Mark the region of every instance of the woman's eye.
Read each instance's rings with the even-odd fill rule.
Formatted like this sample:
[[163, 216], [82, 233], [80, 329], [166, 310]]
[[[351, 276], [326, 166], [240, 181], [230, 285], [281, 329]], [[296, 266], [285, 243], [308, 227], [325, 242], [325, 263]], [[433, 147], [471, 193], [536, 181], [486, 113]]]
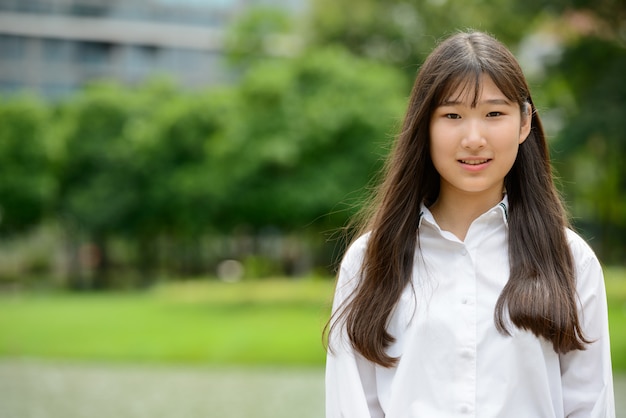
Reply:
[[459, 119], [462, 117], [459, 114], [449, 113], [445, 115], [446, 118], [451, 119]]
[[497, 111], [492, 111], [494, 112], [490, 112], [486, 115], [489, 117], [494, 117], [501, 116], [502, 114], [501, 112]]

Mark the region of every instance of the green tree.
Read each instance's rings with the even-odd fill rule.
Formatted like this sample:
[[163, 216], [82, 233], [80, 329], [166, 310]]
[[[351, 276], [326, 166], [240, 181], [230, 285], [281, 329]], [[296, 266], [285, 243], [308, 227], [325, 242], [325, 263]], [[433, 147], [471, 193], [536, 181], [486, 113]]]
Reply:
[[[57, 175], [59, 180], [58, 211], [69, 238], [76, 244], [84, 240], [94, 245], [97, 250], [96, 273], [91, 283], [85, 283], [79, 271], [75, 271], [72, 278], [77, 286], [109, 287], [111, 278], [109, 274], [110, 266], [109, 247], [112, 236], [121, 233], [132, 224], [133, 218], [141, 209], [146, 175], [141, 170], [142, 160], [138, 152], [141, 148], [141, 143], [133, 142], [133, 135], [144, 120], [148, 120], [153, 108], [146, 105], [141, 106], [140, 97], [116, 85], [97, 85], [80, 94], [59, 110], [60, 140], [63, 146]], [[159, 103], [158, 97], [152, 97], [154, 103]]]
[[221, 228], [222, 221], [218, 216], [233, 189], [232, 185], [236, 178], [237, 162], [235, 158], [239, 151], [229, 142], [224, 133], [228, 121], [235, 122], [229, 115], [232, 101], [230, 92], [214, 90], [194, 95], [176, 95], [160, 105], [145, 128], [137, 131], [138, 135], [134, 142], [142, 144], [136, 155], [140, 163], [139, 167], [142, 177], [142, 204], [133, 215], [127, 230], [137, 241], [140, 262], [145, 273], [150, 274], [160, 257], [156, 244], [159, 237], [184, 247], [195, 254], [186, 265], [184, 273], [195, 273], [200, 267], [197, 262], [202, 259], [197, 242], [205, 235]]
[[553, 99], [564, 112], [564, 127], [559, 133], [554, 145], [559, 163], [559, 170], [565, 179], [564, 187], [575, 217], [590, 237], [595, 239], [591, 242], [607, 262], [623, 262], [623, 255], [626, 244], [626, 170], [622, 160], [626, 154], [626, 118], [626, 85], [623, 80], [626, 69], [626, 48], [617, 42], [584, 36], [566, 49], [558, 65], [553, 68], [551, 82], [566, 88]]
[[232, 184], [237, 177], [229, 174], [238, 172], [247, 173], [238, 163], [239, 147], [225, 136], [225, 125], [238, 122], [232, 115], [232, 89], [213, 89], [206, 92], [180, 93], [171, 84], [155, 81], [131, 90], [115, 84], [96, 85], [76, 96], [59, 110], [59, 135], [63, 150], [59, 159], [58, 175], [60, 183], [58, 207], [62, 222], [71, 240], [72, 252], [77, 253], [80, 243], [89, 243], [97, 250], [96, 270], [93, 279], [85, 278], [75, 263], [73, 286], [104, 288], [112, 286], [111, 265], [115, 262], [109, 250], [112, 241], [124, 241], [127, 263], [141, 271], [141, 283], [148, 284], [159, 270], [165, 273], [190, 274], [198, 271], [203, 256], [198, 244], [201, 238], [222, 227], [218, 214], [224, 212], [223, 207], [233, 189]]
[[321, 50], [312, 50], [293, 60], [262, 62], [251, 68], [239, 87], [238, 112], [240, 119], [233, 134], [235, 142], [241, 143], [240, 165], [250, 172], [242, 177], [240, 188], [227, 207], [235, 222], [244, 222], [256, 229], [271, 225], [287, 229], [300, 228], [304, 225], [319, 224], [336, 227], [343, 224], [350, 211], [338, 210], [342, 202], [358, 202], [372, 176], [380, 167], [383, 150], [404, 107], [404, 97], [408, 88], [401, 73], [395, 70], [354, 56], [339, 48], [328, 48]]
[[225, 50], [228, 60], [233, 67], [244, 68], [252, 64], [257, 60], [272, 56], [288, 55], [294, 52], [294, 20], [281, 9], [266, 7], [255, 7], [246, 13], [229, 27], [225, 41]]
[[438, 40], [460, 29], [472, 28], [493, 33], [508, 45], [514, 45], [523, 37], [534, 24], [538, 9], [528, 8], [524, 2], [512, 0], [496, 0], [488, 2], [479, 0], [314, 0], [312, 4], [312, 16], [310, 26], [310, 37], [313, 43], [320, 45], [331, 43], [337, 43], [345, 46], [355, 54], [376, 59], [404, 69], [411, 78], [415, 74], [416, 69]]
[[50, 209], [55, 190], [55, 183], [50, 171], [50, 161], [46, 135], [49, 122], [49, 115], [43, 103], [33, 98], [18, 98], [10, 101], [0, 101], [0, 171], [0, 233], [4, 234], [21, 232], [38, 224]]

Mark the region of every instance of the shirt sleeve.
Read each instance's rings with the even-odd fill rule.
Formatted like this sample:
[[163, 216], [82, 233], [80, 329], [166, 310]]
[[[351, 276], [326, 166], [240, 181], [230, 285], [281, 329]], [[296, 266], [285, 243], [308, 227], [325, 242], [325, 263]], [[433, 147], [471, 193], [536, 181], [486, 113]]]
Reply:
[[565, 416], [569, 418], [615, 418], [613, 383], [611, 364], [607, 306], [605, 285], [601, 265], [589, 247], [577, 235], [572, 244], [572, 253], [576, 263], [577, 279], [577, 287], [579, 302], [579, 316], [585, 337], [592, 342], [582, 351], [576, 350], [560, 356], [564, 408]]
[[[336, 327], [332, 328], [329, 337], [329, 348], [327, 356], [325, 381], [326, 401], [326, 418], [383, 418], [384, 414], [379, 404], [376, 386], [376, 374], [375, 365], [364, 358], [353, 349], [346, 334], [344, 327], [339, 323]], [[350, 297], [358, 281], [363, 249], [362, 240], [358, 240], [347, 252], [340, 269], [333, 305], [333, 313], [337, 312]]]

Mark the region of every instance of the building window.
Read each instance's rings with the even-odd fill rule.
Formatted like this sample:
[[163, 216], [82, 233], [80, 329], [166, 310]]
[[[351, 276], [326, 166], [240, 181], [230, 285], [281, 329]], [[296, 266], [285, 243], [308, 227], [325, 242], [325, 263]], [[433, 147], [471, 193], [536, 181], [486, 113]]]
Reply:
[[0, 57], [7, 59], [20, 59], [25, 55], [26, 39], [19, 36], [10, 35], [6, 35], [2, 34], [0, 37]]
[[49, 2], [38, 0], [23, 0], [21, 1], [16, 1], [13, 10], [22, 12], [41, 13], [47, 13], [52, 11], [52, 6], [51, 2]]
[[108, 2], [96, 1], [76, 1], [69, 10], [70, 14], [77, 16], [100, 17], [104, 17], [110, 14], [114, 6]]
[[43, 39], [42, 45], [43, 51], [43, 59], [47, 62], [57, 62], [70, 63], [72, 59], [74, 48], [73, 48], [75, 43], [72, 41], [57, 39]]
[[88, 65], [104, 65], [110, 63], [113, 49], [113, 44], [106, 42], [99, 42], [83, 41], [76, 44], [75, 56], [78, 63]]

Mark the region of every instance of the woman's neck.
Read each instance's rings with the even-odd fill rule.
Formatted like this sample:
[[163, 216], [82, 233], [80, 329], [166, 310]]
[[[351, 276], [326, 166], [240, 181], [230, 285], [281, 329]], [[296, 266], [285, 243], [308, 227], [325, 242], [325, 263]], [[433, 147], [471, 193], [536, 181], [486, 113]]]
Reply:
[[487, 198], [485, 196], [459, 195], [458, 194], [452, 195], [442, 194], [437, 200], [429, 209], [433, 215], [438, 224], [441, 229], [452, 233], [463, 242], [473, 221], [497, 204], [502, 200], [504, 194], [495, 194]]

